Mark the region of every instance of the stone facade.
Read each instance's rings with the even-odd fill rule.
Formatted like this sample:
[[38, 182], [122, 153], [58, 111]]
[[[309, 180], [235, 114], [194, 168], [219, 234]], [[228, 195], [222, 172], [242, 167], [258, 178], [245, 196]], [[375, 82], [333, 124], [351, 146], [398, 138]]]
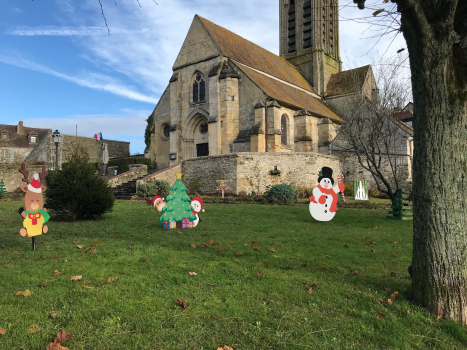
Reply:
[[147, 174], [148, 172], [147, 165], [142, 164], [138, 167], [121, 174], [108, 178], [107, 180], [109, 184], [112, 188], [114, 188], [122, 184], [136, 179]]
[[[23, 175], [19, 172], [20, 164], [12, 163], [14, 164], [0, 164], [0, 179], [3, 179], [7, 192], [11, 192], [15, 190], [26, 183], [22, 181]], [[42, 169], [42, 165], [34, 165], [26, 162], [26, 168], [29, 172], [29, 180], [32, 180], [32, 173], [40, 173]]]

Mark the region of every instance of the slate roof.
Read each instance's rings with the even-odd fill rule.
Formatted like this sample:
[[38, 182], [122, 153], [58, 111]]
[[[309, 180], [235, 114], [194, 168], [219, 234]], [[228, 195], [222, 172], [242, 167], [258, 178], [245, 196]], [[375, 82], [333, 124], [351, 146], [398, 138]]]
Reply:
[[357, 88], [361, 90], [367, 76], [368, 71], [371, 65], [365, 66], [349, 70], [333, 74], [328, 82], [326, 92], [327, 92], [326, 97], [350, 93], [355, 92]]
[[408, 120], [406, 119], [411, 119], [413, 118], [413, 114], [410, 111], [406, 110], [404, 111], [396, 112], [393, 116], [396, 120], [403, 121]]
[[[313, 113], [341, 122], [344, 121], [323, 102], [317, 93], [297, 68], [286, 60], [224, 28], [217, 25], [204, 18], [197, 16], [201, 21], [224, 56], [230, 59], [262, 90], [269, 96], [275, 99], [297, 107], [301, 109], [306, 109]], [[266, 75], [270, 75], [276, 78], [269, 77]], [[317, 97], [310, 95], [314, 93]]]
[[[34, 148], [39, 142], [48, 132], [52, 132], [52, 129], [42, 129], [36, 128], [22, 127], [23, 131], [20, 135], [17, 132], [17, 125], [6, 125], [0, 124], [0, 133], [5, 132], [9, 133], [8, 139], [6, 140], [0, 138], [0, 142], [6, 141], [5, 147], [31, 148]], [[37, 143], [29, 143], [28, 135], [37, 135]]]

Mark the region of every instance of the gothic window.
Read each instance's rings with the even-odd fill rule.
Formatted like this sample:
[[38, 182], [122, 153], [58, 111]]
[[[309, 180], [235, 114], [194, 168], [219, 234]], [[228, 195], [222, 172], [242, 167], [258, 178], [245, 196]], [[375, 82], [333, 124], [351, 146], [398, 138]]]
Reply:
[[296, 46], [295, 37], [296, 31], [295, 24], [296, 20], [295, 7], [295, 1], [291, 0], [290, 3], [288, 11], [288, 53], [291, 53], [296, 51]]
[[206, 123], [202, 123], [200, 126], [200, 133], [202, 134], [206, 134], [208, 131], [208, 124]]
[[204, 102], [205, 100], [205, 82], [201, 74], [197, 73], [195, 80], [193, 84], [193, 101], [194, 103], [199, 102]]
[[282, 115], [281, 120], [281, 144], [286, 145], [287, 145], [287, 117], [286, 115]]
[[312, 24], [311, 15], [312, 17], [311, 8], [311, 0], [307, 0], [304, 2], [303, 9], [303, 47], [304, 49], [309, 48], [312, 46]]
[[161, 137], [163, 141], [165, 141], [169, 140], [170, 136], [170, 125], [166, 123], [164, 123], [161, 128]]

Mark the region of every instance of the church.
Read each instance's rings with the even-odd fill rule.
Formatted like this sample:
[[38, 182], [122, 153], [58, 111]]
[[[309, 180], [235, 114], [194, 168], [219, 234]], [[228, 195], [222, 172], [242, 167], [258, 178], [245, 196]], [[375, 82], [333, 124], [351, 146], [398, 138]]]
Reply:
[[[172, 77], [148, 121], [146, 132], [146, 155], [157, 165], [157, 169], [163, 169], [191, 158], [221, 155], [239, 152], [303, 152], [326, 153], [328, 144], [334, 139], [343, 121], [339, 112], [349, 96], [359, 93], [371, 100], [378, 93], [371, 66], [361, 67], [351, 71], [342, 71], [342, 63], [339, 53], [338, 1], [280, 0], [280, 57], [273, 53], [206, 19], [196, 15], [174, 64]], [[360, 87], [347, 83], [349, 74], [358, 75]]]

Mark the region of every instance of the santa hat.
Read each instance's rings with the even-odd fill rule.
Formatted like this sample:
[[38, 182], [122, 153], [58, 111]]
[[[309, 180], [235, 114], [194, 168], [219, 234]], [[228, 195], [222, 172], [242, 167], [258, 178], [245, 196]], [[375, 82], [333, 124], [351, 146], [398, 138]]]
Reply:
[[37, 173], [33, 173], [33, 178], [28, 185], [28, 190], [37, 193], [41, 193], [42, 191], [41, 186], [39, 180], [39, 176]]
[[155, 196], [152, 200], [153, 206], [155, 206], [155, 204], [156, 200], [160, 199], [163, 200], [165, 199], [159, 196]]
[[199, 197], [195, 197], [192, 202], [196, 201], [199, 202], [199, 203], [201, 207], [201, 211], [205, 212], [203, 211], [205, 211], [203, 208], [203, 202], [201, 198]]

